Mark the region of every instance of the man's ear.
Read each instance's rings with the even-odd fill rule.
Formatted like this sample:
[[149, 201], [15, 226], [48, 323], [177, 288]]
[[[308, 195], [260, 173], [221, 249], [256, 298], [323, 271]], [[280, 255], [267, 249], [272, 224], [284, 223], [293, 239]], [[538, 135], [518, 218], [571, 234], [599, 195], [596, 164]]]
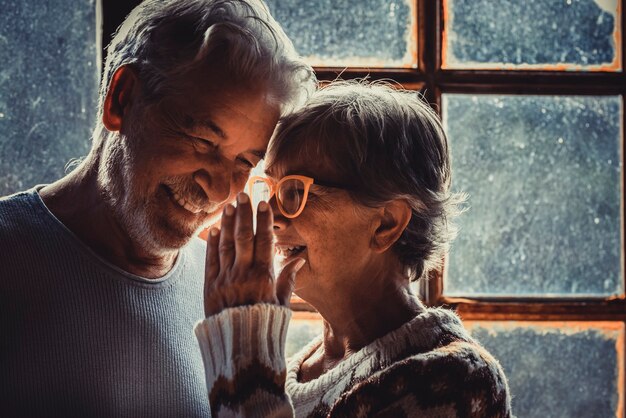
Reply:
[[381, 253], [386, 251], [393, 246], [400, 237], [411, 219], [412, 215], [412, 211], [410, 206], [405, 200], [397, 199], [387, 203], [384, 207], [380, 208], [378, 223], [372, 238], [372, 246], [375, 251]]
[[135, 91], [139, 84], [136, 72], [133, 68], [127, 65], [123, 65], [116, 70], [110, 82], [104, 103], [102, 120], [105, 127], [110, 131], [120, 131], [122, 126], [123, 120], [128, 111], [128, 107], [132, 102]]

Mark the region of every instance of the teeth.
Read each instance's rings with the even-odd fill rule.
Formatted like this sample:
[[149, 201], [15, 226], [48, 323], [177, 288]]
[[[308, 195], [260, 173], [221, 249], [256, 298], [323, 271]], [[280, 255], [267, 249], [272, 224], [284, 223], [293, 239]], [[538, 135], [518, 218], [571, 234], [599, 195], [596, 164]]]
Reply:
[[276, 251], [278, 254], [288, 256], [295, 252], [297, 252], [305, 248], [304, 246], [276, 246]]
[[187, 202], [183, 205], [187, 210], [188, 210], [193, 213], [197, 213], [201, 211], [201, 209], [193, 206]]
[[193, 213], [198, 213], [202, 211], [202, 208], [197, 207], [193, 205], [187, 201], [179, 195], [173, 191], [173, 195], [175, 199], [179, 204], [180, 205], [189, 211]]

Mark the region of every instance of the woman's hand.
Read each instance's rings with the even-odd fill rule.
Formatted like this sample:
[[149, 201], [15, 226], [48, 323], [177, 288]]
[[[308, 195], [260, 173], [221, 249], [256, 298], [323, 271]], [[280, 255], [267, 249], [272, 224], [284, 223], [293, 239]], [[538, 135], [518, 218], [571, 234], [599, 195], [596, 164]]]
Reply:
[[227, 308], [258, 303], [268, 303], [288, 306], [293, 288], [296, 273], [304, 263], [304, 259], [296, 259], [285, 266], [276, 281], [274, 277], [273, 266], [274, 247], [273, 240], [273, 215], [270, 206], [265, 202], [260, 202], [257, 213], [257, 232], [255, 236], [253, 229], [252, 209], [249, 197], [241, 192], [237, 198], [237, 208], [229, 203], [224, 209], [221, 221], [221, 230], [211, 228], [207, 241], [207, 249], [205, 273], [204, 302], [206, 316], [214, 315]]

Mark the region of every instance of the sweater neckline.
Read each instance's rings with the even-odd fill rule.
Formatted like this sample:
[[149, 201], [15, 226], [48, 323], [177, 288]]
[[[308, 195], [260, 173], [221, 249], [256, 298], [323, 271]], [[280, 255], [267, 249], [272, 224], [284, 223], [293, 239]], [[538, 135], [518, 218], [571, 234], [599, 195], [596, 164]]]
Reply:
[[173, 284], [182, 275], [178, 273], [184, 263], [185, 252], [180, 249], [174, 264], [168, 273], [161, 277], [156, 279], [151, 279], [128, 272], [104, 259], [81, 240], [50, 211], [41, 197], [39, 191], [48, 184], [40, 184], [27, 191], [26, 194], [38, 211], [42, 213], [50, 227], [54, 228], [67, 237], [74, 247], [96, 263], [101, 265], [113, 273], [113, 277], [124, 280], [129, 279], [136, 284], [153, 288], [159, 288]]
[[317, 378], [306, 382], [298, 382], [298, 375], [303, 363], [322, 344], [323, 336], [318, 336], [300, 351], [293, 356], [288, 367], [286, 381], [286, 390], [296, 403], [306, 402], [314, 399], [318, 399], [325, 393], [329, 391], [341, 380], [351, 375], [352, 371], [358, 367], [366, 366], [369, 373], [384, 368], [397, 360], [398, 356], [410, 349], [412, 354], [416, 354], [429, 351], [441, 344], [441, 337], [445, 334], [452, 334], [460, 340], [473, 341], [454, 312], [441, 308], [425, 308], [422, 312], [395, 330], [372, 342]]

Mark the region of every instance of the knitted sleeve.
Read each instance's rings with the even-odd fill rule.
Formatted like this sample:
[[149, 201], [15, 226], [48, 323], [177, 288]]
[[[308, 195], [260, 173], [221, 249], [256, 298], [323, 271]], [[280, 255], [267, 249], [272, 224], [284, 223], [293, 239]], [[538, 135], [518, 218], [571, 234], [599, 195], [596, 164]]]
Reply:
[[199, 342], [205, 369], [212, 418], [229, 417], [293, 417], [293, 408], [285, 391], [286, 366], [284, 353], [286, 332], [291, 313], [288, 308], [269, 304], [257, 304], [227, 309], [198, 323], [195, 328], [195, 333]]
[[413, 417], [428, 418], [442, 417], [471, 418], [512, 418], [508, 385], [502, 369], [497, 362], [490, 354], [477, 344], [465, 342], [457, 342], [435, 350], [407, 358], [373, 375], [346, 393], [334, 404], [329, 416], [335, 418], [345, 417], [376, 418], [388, 417], [405, 418]]

